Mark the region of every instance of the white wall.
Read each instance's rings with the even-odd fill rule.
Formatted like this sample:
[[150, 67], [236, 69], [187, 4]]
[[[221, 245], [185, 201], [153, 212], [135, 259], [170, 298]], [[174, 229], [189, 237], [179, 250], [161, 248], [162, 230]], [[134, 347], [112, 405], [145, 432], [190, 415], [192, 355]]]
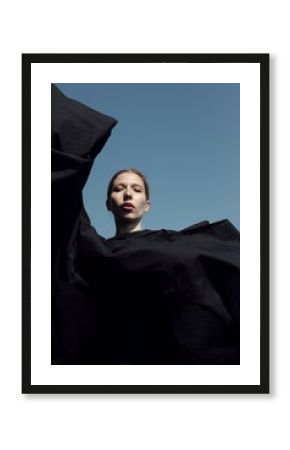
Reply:
[[[290, 340], [288, 317], [290, 312], [288, 287], [289, 267], [286, 252], [289, 247], [288, 217], [289, 167], [289, 88], [290, 72], [287, 39], [289, 35], [289, 17], [284, 0], [258, 2], [246, 0], [239, 3], [227, 0], [193, 1], [103, 1], [62, 2], [53, 0], [47, 2], [27, 1], [11, 2], [1, 9], [1, 110], [1, 235], [2, 265], [1, 276], [2, 283], [0, 325], [1, 359], [1, 421], [0, 446], [5, 449], [99, 449], [177, 449], [230, 449], [259, 448], [268, 449], [289, 447], [288, 421], [289, 383], [289, 355], [288, 344]], [[272, 280], [271, 285], [271, 395], [182, 395], [178, 396], [128, 395], [21, 395], [21, 338], [20, 219], [21, 81], [21, 54], [25, 52], [31, 53], [60, 52], [97, 52], [224, 53], [271, 53], [271, 219], [272, 242], [271, 247]]]

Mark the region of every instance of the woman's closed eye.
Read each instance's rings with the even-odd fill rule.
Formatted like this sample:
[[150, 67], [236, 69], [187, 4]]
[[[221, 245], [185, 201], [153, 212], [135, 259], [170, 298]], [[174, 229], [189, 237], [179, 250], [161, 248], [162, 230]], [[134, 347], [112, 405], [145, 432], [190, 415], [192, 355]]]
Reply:
[[[126, 188], [126, 186], [122, 185], [118, 185], [113, 188], [114, 193], [115, 192], [118, 192]], [[141, 192], [139, 193], [143, 192], [143, 191], [141, 186], [132, 186], [132, 189], [136, 192]]]
[[124, 186], [120, 185], [118, 185], [114, 187], [113, 190], [113, 191], [118, 192], [122, 190], [123, 188], [124, 190]]

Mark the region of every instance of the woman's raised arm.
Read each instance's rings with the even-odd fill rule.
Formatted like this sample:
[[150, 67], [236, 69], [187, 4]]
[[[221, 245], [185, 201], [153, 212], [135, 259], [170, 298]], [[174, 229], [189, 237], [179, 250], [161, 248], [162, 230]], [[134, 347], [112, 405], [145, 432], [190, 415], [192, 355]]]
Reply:
[[117, 121], [110, 117], [102, 114], [76, 101], [65, 96], [56, 86], [52, 85], [51, 100], [51, 140], [52, 154], [51, 158], [52, 174], [52, 237], [53, 247], [57, 247], [70, 235], [82, 206], [82, 190], [88, 178], [94, 159], [102, 149]]

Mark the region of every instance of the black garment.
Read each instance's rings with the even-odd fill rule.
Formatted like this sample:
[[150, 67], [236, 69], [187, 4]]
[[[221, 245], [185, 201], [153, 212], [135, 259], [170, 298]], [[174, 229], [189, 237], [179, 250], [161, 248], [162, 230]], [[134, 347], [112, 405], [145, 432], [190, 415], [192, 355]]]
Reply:
[[116, 121], [66, 97], [53, 86], [52, 91], [52, 333], [52, 364], [239, 364], [239, 233], [229, 221], [225, 220], [212, 224], [204, 222], [180, 231], [166, 230], [144, 230], [126, 234], [107, 240], [100, 236], [91, 225], [83, 206], [81, 192], [90, 171], [94, 158], [105, 144]]

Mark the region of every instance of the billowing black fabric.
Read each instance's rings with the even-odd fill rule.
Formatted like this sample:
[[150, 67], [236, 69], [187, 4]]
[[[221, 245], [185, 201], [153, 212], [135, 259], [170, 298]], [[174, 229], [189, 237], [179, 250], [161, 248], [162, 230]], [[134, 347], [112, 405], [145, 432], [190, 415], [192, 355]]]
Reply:
[[109, 239], [102, 238], [91, 225], [83, 206], [81, 193], [95, 157], [105, 144], [116, 121], [64, 96], [58, 89], [52, 86], [52, 364], [239, 364], [239, 233], [227, 219], [210, 225], [204, 222], [177, 232], [172, 230], [144, 230]]

